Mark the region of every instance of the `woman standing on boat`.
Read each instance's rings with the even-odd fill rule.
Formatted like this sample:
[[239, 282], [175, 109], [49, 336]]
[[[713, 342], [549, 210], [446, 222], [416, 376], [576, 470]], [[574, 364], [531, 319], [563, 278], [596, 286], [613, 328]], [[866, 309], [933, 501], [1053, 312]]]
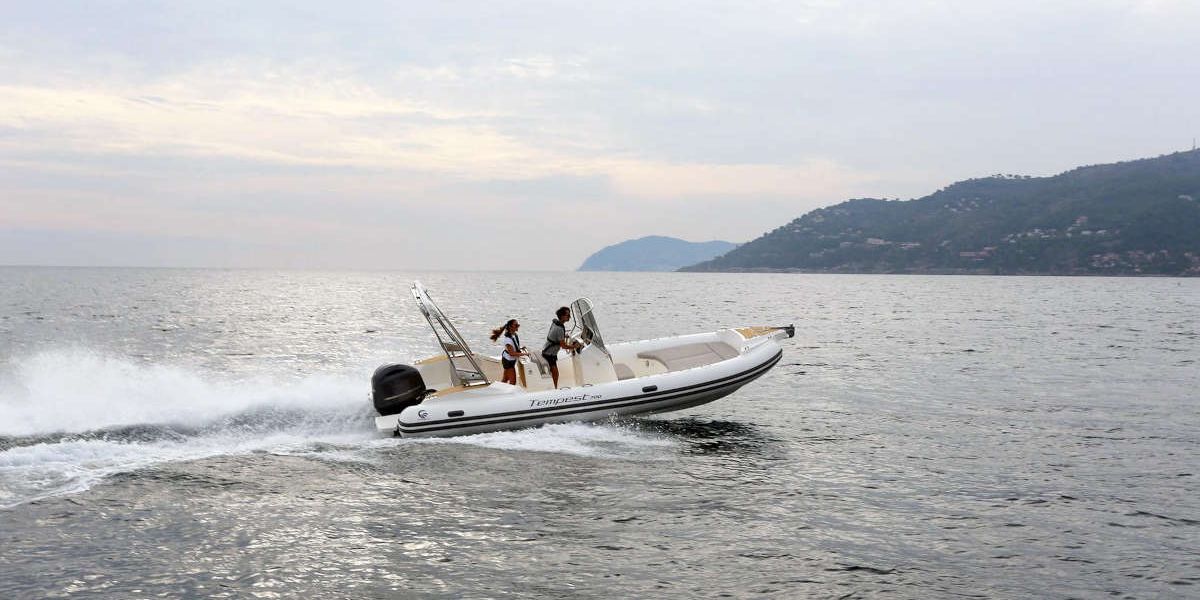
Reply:
[[502, 382], [517, 385], [517, 378], [515, 368], [518, 357], [528, 355], [522, 351], [517, 331], [520, 325], [516, 319], [510, 319], [500, 328], [493, 330], [490, 339], [494, 341], [503, 336], [504, 349], [501, 355], [501, 360], [503, 368]]

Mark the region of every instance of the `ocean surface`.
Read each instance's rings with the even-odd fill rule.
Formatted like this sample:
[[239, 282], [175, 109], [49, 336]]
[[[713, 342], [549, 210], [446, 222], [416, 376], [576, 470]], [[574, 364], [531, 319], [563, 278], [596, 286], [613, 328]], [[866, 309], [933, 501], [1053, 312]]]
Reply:
[[[722, 598], [1200, 598], [1200, 279], [808, 275], [773, 274], [449, 273], [0, 268], [0, 598], [110, 597], [321, 598]], [[540, 339], [554, 309], [580, 295], [592, 298], [606, 340], [621, 341], [756, 324], [797, 326], [777, 368], [730, 397], [690, 410], [627, 422], [564, 425], [438, 440], [394, 439], [375, 434], [368, 397], [370, 373], [382, 362], [406, 362], [435, 352], [434, 340], [408, 293], [412, 279], [421, 279], [470, 342], [494, 352], [485, 334], [511, 317], [522, 320], [526, 341]]]

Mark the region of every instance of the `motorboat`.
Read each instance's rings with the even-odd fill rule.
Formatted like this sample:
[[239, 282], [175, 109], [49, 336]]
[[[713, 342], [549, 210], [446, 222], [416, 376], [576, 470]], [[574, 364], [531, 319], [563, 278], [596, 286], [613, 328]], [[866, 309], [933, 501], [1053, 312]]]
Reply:
[[405, 437], [464, 435], [566, 422], [591, 422], [685, 409], [708, 403], [728, 395], [768, 372], [782, 358], [781, 340], [794, 336], [794, 326], [753, 326], [638, 341], [608, 344], [601, 333], [591, 300], [581, 297], [570, 304], [573, 317], [569, 334], [571, 351], [561, 350], [558, 362], [559, 378], [556, 390], [546, 361], [536, 349], [517, 362], [517, 386], [501, 382], [501, 358], [473, 352], [449, 318], [439, 309], [419, 280], [410, 289], [443, 352], [410, 364], [386, 364], [377, 369], [372, 378], [372, 401], [379, 414], [375, 421], [379, 431]]

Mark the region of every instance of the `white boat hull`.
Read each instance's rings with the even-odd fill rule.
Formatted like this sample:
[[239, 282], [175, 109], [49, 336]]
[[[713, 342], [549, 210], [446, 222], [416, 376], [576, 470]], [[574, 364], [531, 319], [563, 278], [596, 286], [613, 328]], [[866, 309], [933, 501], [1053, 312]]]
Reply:
[[[761, 328], [751, 333], [747, 330], [731, 330], [615, 345], [611, 347], [612, 359], [624, 367], [627, 378], [559, 389], [538, 389], [537, 372], [532, 365], [523, 365], [524, 375], [529, 378], [525, 387], [494, 383], [431, 396], [397, 414], [378, 417], [375, 424], [380, 431], [406, 437], [465, 435], [535, 426], [549, 423], [606, 421], [612, 418], [680, 410], [708, 403], [728, 395], [769, 371], [783, 357], [778, 339], [789, 336], [792, 331], [782, 328]], [[422, 372], [435, 381], [437, 363], [430, 361]], [[719, 345], [722, 356], [698, 353], [692, 349], [715, 348]], [[560, 361], [560, 371], [570, 372], [572, 365]]]

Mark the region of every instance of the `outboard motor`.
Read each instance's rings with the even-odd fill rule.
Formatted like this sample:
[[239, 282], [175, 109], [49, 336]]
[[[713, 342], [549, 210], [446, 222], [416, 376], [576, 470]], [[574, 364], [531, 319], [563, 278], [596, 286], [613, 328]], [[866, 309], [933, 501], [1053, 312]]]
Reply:
[[373, 405], [382, 417], [400, 413], [403, 409], [420, 403], [426, 395], [427, 389], [420, 373], [415, 367], [399, 364], [389, 364], [379, 367], [372, 376]]

